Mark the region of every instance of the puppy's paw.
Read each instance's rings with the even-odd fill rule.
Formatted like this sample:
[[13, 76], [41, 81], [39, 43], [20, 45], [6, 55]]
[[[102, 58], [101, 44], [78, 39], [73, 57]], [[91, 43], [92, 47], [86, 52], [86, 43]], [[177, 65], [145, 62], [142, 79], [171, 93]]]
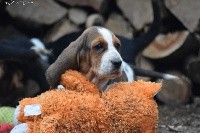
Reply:
[[66, 88], [62, 85], [58, 85], [57, 88], [58, 89], [64, 89]]

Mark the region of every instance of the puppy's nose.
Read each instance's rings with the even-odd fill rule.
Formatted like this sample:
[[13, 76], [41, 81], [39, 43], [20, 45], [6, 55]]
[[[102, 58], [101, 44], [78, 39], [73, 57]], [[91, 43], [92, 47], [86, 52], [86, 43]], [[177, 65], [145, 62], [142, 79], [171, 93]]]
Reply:
[[120, 67], [122, 63], [122, 61], [111, 61], [113, 65], [116, 69], [120, 68]]

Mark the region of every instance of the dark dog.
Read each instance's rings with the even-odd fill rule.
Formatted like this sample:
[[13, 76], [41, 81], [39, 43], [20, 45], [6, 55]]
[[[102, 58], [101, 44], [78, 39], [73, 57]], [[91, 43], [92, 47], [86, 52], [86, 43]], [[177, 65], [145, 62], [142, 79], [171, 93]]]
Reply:
[[[38, 93], [40, 93], [45, 91], [50, 88], [49, 87], [45, 77], [45, 72], [48, 66], [48, 63], [46, 63], [47, 55], [48, 52], [42, 44], [38, 39], [32, 39], [21, 37], [16, 37], [18, 38], [14, 38], [0, 41], [0, 104], [6, 106], [13, 106], [17, 105], [19, 100], [27, 96], [29, 96], [38, 95], [33, 92], [34, 87], [29, 87], [29, 82], [37, 83], [36, 84], [39, 88]], [[28, 93], [32, 92], [34, 93], [32, 94], [26, 95], [26, 94], [28, 90]], [[30, 88], [30, 90], [26, 89]]]

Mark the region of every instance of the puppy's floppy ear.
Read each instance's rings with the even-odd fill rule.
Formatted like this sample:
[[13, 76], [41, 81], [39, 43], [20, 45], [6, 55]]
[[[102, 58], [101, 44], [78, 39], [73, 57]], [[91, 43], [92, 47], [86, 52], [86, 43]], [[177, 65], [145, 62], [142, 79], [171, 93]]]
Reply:
[[59, 83], [60, 77], [66, 70], [70, 69], [77, 70], [78, 66], [77, 57], [77, 55], [82, 48], [85, 42], [84, 41], [86, 36], [85, 34], [87, 33], [83, 32], [81, 36], [78, 39], [71, 43], [70, 44], [67, 48], [65, 48], [54, 63], [50, 65], [46, 72], [46, 78], [51, 88], [52, 88], [56, 87]]

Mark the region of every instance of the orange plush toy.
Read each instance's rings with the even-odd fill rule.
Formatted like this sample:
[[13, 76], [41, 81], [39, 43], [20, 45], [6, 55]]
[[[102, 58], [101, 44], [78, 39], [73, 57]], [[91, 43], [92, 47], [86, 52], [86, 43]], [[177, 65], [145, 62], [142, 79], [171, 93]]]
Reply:
[[101, 93], [98, 92], [98, 88], [93, 84], [85, 79], [86, 78], [76, 71], [69, 70], [64, 73], [61, 77], [61, 83], [66, 89], [57, 89], [48, 91], [34, 98], [27, 98], [22, 100], [15, 113], [16, 120], [18, 124], [11, 132], [18, 132], [39, 133], [37, 132], [46, 133], [63, 133], [72, 132], [81, 133], [88, 132], [109, 133], [114, 132], [119, 133], [123, 132], [152, 133], [156, 132], [156, 130], [158, 119], [158, 112], [157, 105], [153, 98], [156, 93], [160, 90], [161, 84], [149, 82], [140, 81], [128, 83], [129, 82], [121, 83], [116, 83], [108, 87], [108, 88], [105, 92]]

